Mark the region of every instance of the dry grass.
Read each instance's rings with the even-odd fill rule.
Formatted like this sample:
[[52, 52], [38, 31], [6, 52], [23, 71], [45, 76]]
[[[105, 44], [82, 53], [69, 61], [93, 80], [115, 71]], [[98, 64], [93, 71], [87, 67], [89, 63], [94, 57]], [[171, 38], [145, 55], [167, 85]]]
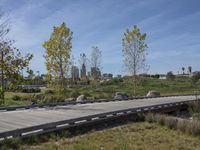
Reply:
[[99, 149], [106, 150], [170, 150], [195, 150], [200, 149], [200, 138], [198, 137], [190, 136], [179, 131], [175, 130], [171, 130], [168, 128], [154, 123], [152, 124], [146, 122], [144, 123], [132, 123], [118, 127], [113, 128], [111, 129], [107, 129], [103, 131], [99, 131], [90, 133], [84, 135], [78, 136], [71, 138], [62, 138], [55, 140], [51, 140], [48, 142], [40, 145], [34, 146], [23, 146], [20, 148], [25, 150], [29, 149], [46, 150], [56, 150], [54, 149], [61, 150], [101, 150]]
[[158, 114], [148, 114], [145, 116], [145, 120], [150, 123], [155, 122], [161, 125], [164, 125], [171, 129], [176, 129], [186, 133], [189, 134], [196, 136], [200, 136], [200, 120], [195, 119], [191, 120], [183, 119], [178, 118], [164, 115]]

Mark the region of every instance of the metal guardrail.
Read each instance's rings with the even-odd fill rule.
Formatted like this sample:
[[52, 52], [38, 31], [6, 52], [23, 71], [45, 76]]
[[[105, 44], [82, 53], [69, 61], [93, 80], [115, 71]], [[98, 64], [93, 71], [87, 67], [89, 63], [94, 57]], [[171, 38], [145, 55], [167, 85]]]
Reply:
[[56, 103], [41, 104], [37, 104], [22, 106], [0, 107], [0, 112], [3, 111], [11, 111], [27, 109], [38, 108], [53, 107], [55, 106], [70, 105], [82, 104], [93, 103], [110, 102], [119, 101], [133, 100], [142, 99], [161, 98], [164, 97], [169, 97], [186, 96], [194, 96], [198, 97], [194, 94], [186, 94], [184, 95], [169, 95], [157, 97], [152, 97], [142, 96], [132, 97], [125, 99], [109, 99], [93, 100], [84, 100], [79, 102], [75, 101], [60, 102]]
[[104, 113], [93, 115], [77, 118], [73, 119], [65, 120], [39, 125], [14, 130], [0, 133], [0, 139], [2, 140], [6, 138], [14, 137], [19, 136], [25, 136], [31, 134], [39, 134], [47, 132], [53, 131], [70, 128], [70, 127], [77, 126], [82, 124], [86, 124], [92, 122], [98, 121], [102, 119], [108, 119], [114, 117], [120, 116], [128, 114], [135, 114], [140, 113], [151, 112], [160, 110], [168, 108], [179, 107], [187, 104], [196, 101], [196, 99], [192, 100], [185, 101], [169, 103], [153, 105], [141, 107], [134, 108], [121, 110]]

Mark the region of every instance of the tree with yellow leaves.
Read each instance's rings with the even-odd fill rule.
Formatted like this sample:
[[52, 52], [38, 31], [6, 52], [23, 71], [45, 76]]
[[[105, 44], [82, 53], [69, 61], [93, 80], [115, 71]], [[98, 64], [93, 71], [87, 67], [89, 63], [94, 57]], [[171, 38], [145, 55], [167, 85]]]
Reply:
[[45, 53], [46, 51], [45, 57], [46, 61], [47, 77], [48, 83], [54, 87], [59, 90], [64, 90], [66, 87], [67, 82], [66, 81], [69, 74], [70, 68], [70, 57], [72, 45], [71, 39], [72, 41], [72, 34], [73, 34], [69, 28], [68, 28], [64, 22], [61, 25], [53, 28], [53, 32], [51, 35], [49, 40], [43, 43], [43, 47], [46, 49]]
[[126, 68], [130, 74], [133, 78], [134, 91], [134, 95], [136, 95], [137, 81], [138, 74], [141, 70], [145, 68], [145, 61], [147, 53], [146, 54], [147, 45], [145, 44], [146, 34], [142, 34], [139, 29], [135, 24], [133, 30], [129, 31], [131, 30], [127, 29], [122, 40], [122, 45], [123, 49], [122, 50], [124, 59], [124, 63]]

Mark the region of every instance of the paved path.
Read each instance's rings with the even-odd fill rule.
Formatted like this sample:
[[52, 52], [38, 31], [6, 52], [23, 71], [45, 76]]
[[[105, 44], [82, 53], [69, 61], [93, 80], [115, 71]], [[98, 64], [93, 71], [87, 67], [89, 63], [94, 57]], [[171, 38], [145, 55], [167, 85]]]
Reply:
[[150, 106], [152, 105], [169, 103], [194, 100], [197, 98], [194, 96], [179, 96], [177, 97], [165, 97], [157, 98], [145, 99], [129, 100], [125, 101], [109, 102], [94, 103], [84, 104], [70, 105], [64, 106], [60, 106], [45, 108], [36, 108], [25, 110], [18, 110], [14, 111], [0, 112], [0, 133], [17, 129], [21, 129], [27, 127], [49, 123], [64, 120], [72, 119], [85, 116], [92, 115], [120, 110], [139, 107], [146, 106]]

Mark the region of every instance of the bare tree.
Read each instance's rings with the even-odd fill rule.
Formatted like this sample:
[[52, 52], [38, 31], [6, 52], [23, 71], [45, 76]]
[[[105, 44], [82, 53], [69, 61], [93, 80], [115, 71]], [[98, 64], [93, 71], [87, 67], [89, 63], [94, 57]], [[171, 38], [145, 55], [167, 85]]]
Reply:
[[188, 66], [188, 71], [190, 75], [192, 72], [192, 67], [190, 66]]
[[98, 50], [100, 49], [96, 46], [97, 47], [92, 47], [91, 58], [90, 62], [91, 64], [91, 74], [94, 79], [95, 80], [96, 80], [100, 77], [101, 73], [101, 68], [102, 54], [101, 50]]
[[75, 66], [76, 64], [75, 59], [73, 55], [71, 55], [70, 63], [71, 73], [72, 82], [74, 83], [75, 81], [75, 72], [74, 74], [75, 70]]
[[81, 78], [84, 79], [86, 78], [86, 74], [87, 68], [88, 60], [85, 53], [81, 53], [80, 55], [79, 62], [80, 66]]
[[0, 10], [0, 41], [2, 41], [5, 36], [9, 31], [10, 29], [9, 27], [10, 23], [9, 25], [9, 20], [6, 16], [5, 18], [4, 12], [3, 14]]
[[182, 67], [183, 74], [185, 74], [184, 71], [185, 71], [185, 67]]
[[146, 34], [142, 34], [139, 29], [135, 24], [134, 27], [131, 31], [128, 28], [124, 34], [124, 38], [122, 40], [122, 45], [123, 49], [122, 50], [124, 59], [124, 63], [127, 70], [130, 74], [132, 76], [134, 88], [134, 95], [136, 95], [137, 82], [137, 78], [138, 78], [137, 74], [144, 69], [145, 69], [146, 64], [145, 63], [147, 52], [146, 54], [147, 45], [145, 44]]

